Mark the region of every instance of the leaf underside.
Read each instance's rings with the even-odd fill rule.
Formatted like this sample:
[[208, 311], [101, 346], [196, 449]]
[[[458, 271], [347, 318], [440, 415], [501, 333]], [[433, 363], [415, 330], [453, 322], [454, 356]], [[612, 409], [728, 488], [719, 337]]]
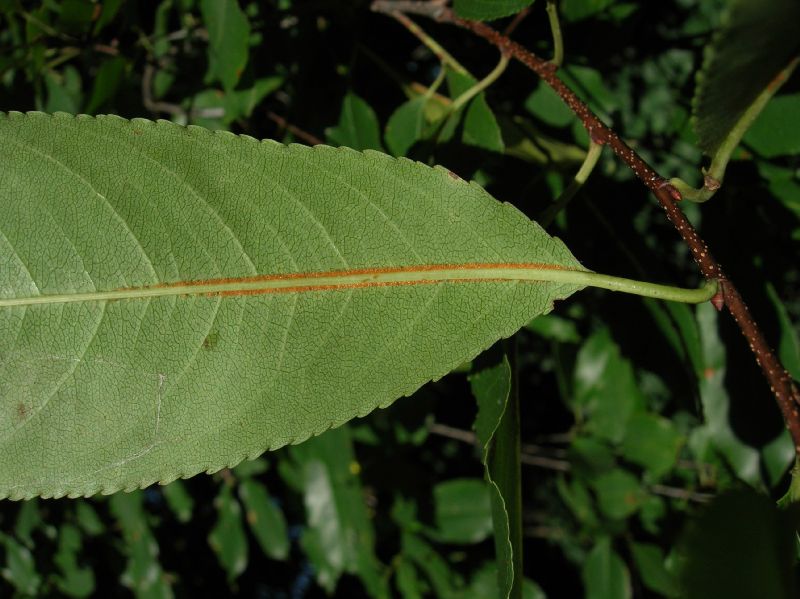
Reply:
[[693, 123], [699, 146], [707, 155], [713, 156], [747, 109], [800, 50], [800, 37], [797, 33], [797, 27], [800, 22], [800, 3], [795, 0], [731, 0], [723, 24], [706, 51], [702, 69], [698, 72], [696, 93], [693, 102]]
[[[437, 270], [406, 284], [289, 287], [277, 293], [243, 287], [247, 281], [327, 273], [421, 271], [434, 265], [533, 263], [581, 269], [567, 249], [511, 205], [498, 203], [475, 184], [467, 184], [443, 170], [373, 152], [360, 153], [344, 148], [289, 146], [169, 123], [104, 117], [12, 113], [0, 116], [0, 389], [0, 497], [77, 496], [126, 490], [220, 469], [289, 443], [296, 443], [395, 400], [440, 377], [578, 289], [575, 285], [511, 280], [437, 280]], [[192, 287], [195, 281], [224, 281], [226, 292], [208, 293]], [[56, 297], [52, 303], [8, 306], [10, 299]], [[181, 292], [147, 298], [136, 293], [177, 287]], [[105, 293], [129, 290], [125, 299], [103, 299]]]

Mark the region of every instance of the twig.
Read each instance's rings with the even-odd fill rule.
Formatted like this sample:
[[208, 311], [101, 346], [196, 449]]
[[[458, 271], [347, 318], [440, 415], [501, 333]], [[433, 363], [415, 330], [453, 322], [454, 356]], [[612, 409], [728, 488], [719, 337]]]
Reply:
[[278, 125], [280, 129], [285, 130], [291, 133], [296, 137], [304, 141], [310, 145], [319, 145], [324, 143], [322, 140], [312, 134], [305, 131], [290, 123], [283, 117], [271, 111], [267, 111], [267, 117]]
[[774, 394], [786, 425], [790, 432], [797, 456], [800, 456], [800, 393], [792, 379], [768, 344], [738, 291], [711, 254], [708, 248], [676, 203], [682, 199], [680, 192], [666, 179], [660, 175], [648, 164], [610, 128], [601, 121], [590, 109], [556, 74], [558, 68], [483, 23], [461, 19], [451, 10], [429, 2], [403, 2], [407, 7], [402, 9], [393, 0], [376, 0], [372, 5], [372, 9], [379, 12], [391, 12], [401, 10], [429, 16], [441, 22], [451, 23], [468, 30], [485, 39], [532, 70], [557, 93], [582, 122], [592, 140], [599, 144], [607, 144], [631, 169], [659, 201], [668, 218], [686, 243], [704, 278], [719, 280], [720, 290], [712, 301], [717, 309], [727, 307], [746, 339]]
[[398, 11], [394, 11], [389, 14], [394, 18], [423, 43], [439, 60], [442, 64], [451, 68], [455, 71], [461, 74], [468, 74], [467, 69], [462, 65], [446, 50], [406, 15]]
[[[571, 462], [566, 459], [562, 459], [540, 455], [548, 452], [545, 448], [528, 444], [523, 444], [520, 459], [522, 464], [560, 472], [571, 472]], [[649, 491], [654, 494], [674, 499], [703, 503], [713, 500], [714, 494], [697, 492], [687, 489], [659, 484], [653, 484], [648, 487]], [[435, 422], [428, 427], [430, 433], [456, 440], [468, 444], [477, 445], [478, 441], [475, 433]]]
[[154, 100], [152, 94], [152, 83], [155, 72], [155, 68], [150, 64], [146, 64], [144, 70], [142, 80], [142, 101], [145, 108], [149, 111], [155, 113], [163, 113], [175, 116], [186, 117], [186, 112], [180, 105], [164, 102]]

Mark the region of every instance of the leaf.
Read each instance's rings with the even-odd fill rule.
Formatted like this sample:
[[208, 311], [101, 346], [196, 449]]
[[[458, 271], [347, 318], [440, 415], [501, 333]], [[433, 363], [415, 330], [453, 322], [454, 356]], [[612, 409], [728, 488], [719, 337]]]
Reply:
[[693, 123], [699, 146], [707, 155], [714, 156], [725, 139], [730, 135], [745, 112], [800, 49], [800, 39], [795, 31], [800, 18], [800, 4], [795, 0], [731, 0], [725, 13], [722, 26], [706, 49], [703, 66], [697, 76], [697, 86], [693, 102]]
[[162, 493], [169, 507], [179, 522], [186, 523], [191, 520], [194, 506], [194, 500], [187, 490], [185, 484], [180, 480], [176, 480], [167, 485], [162, 488]]
[[80, 567], [78, 563], [78, 556], [81, 546], [81, 535], [79, 529], [73, 525], [66, 523], [61, 526], [59, 536], [59, 543], [57, 551], [53, 559], [55, 564], [59, 567], [62, 574], [55, 576], [56, 585], [61, 592], [71, 597], [87, 597], [95, 590], [95, 579], [93, 570], [88, 567]]
[[42, 582], [41, 578], [36, 571], [36, 566], [30, 550], [16, 541], [13, 537], [0, 533], [0, 540], [3, 544], [5, 551], [5, 565], [0, 571], [0, 575], [22, 594], [32, 596], [36, 596]]
[[[487, 102], [485, 92], [481, 92], [477, 95], [463, 108], [450, 116], [444, 126], [440, 139], [445, 140], [450, 138], [460, 125], [462, 127], [461, 138], [463, 143], [499, 153], [504, 151], [504, 144], [499, 124]], [[478, 83], [477, 80], [467, 73], [461, 73], [450, 69], [447, 74], [447, 80], [451, 97], [455, 99]]]
[[583, 269], [565, 247], [510, 205], [496, 202], [476, 185], [453, 178], [447, 171], [377, 154], [325, 147], [286, 146], [164, 122], [15, 113], [0, 119], [0, 172], [6, 184], [0, 187], [0, 365], [0, 497], [77, 496], [139, 487], [227, 467], [290, 443], [296, 443], [393, 401], [446, 374], [578, 289], [576, 285], [529, 281], [552, 269]]
[[492, 510], [488, 488], [483, 480], [466, 478], [449, 480], [436, 485], [433, 490], [436, 528], [430, 532], [429, 536], [438, 542], [447, 543], [478, 543], [487, 538], [492, 532]]
[[660, 416], [642, 413], [634, 415], [628, 423], [626, 434], [622, 442], [621, 453], [629, 461], [642, 466], [655, 478], [660, 478], [671, 470], [678, 457], [679, 450], [683, 441], [682, 437], [670, 421]]
[[208, 58], [209, 64], [206, 80], [207, 84], [216, 81], [220, 81], [226, 91], [233, 90], [239, 81], [248, 61], [250, 27], [246, 16], [240, 8], [237, 0], [201, 0], [200, 5], [203, 20], [208, 30], [209, 40]]
[[591, 336], [581, 348], [578, 354], [574, 372], [575, 384], [574, 404], [576, 408], [585, 409], [590, 415], [586, 425], [595, 435], [616, 443], [621, 442], [625, 435], [629, 420], [634, 414], [644, 409], [644, 398], [635, 378], [632, 365], [629, 360], [621, 356], [619, 348], [611, 337], [607, 329], [602, 329]]
[[575, 116], [571, 109], [567, 106], [554, 90], [548, 85], [540, 83], [534, 91], [528, 97], [525, 101], [525, 107], [528, 112], [537, 117], [543, 122], [554, 127], [563, 127], [571, 124]]
[[794, 541], [797, 518], [796, 510], [785, 511], [778, 508], [770, 498], [750, 490], [742, 490], [718, 496], [691, 525], [684, 534], [682, 570], [683, 591], [681, 596], [688, 599], [712, 597], [725, 597], [731, 599], [742, 599], [756, 597], [767, 599], [789, 599], [797, 596], [794, 569], [795, 552]]
[[576, 21], [584, 19], [604, 10], [617, 0], [563, 0], [561, 7], [561, 14], [566, 21]]
[[376, 114], [365, 100], [350, 92], [344, 98], [337, 127], [327, 129], [326, 134], [329, 141], [336, 145], [349, 147], [358, 150], [372, 149], [377, 150], [382, 150], [380, 138], [380, 128]]
[[288, 538], [286, 521], [282, 511], [274, 502], [263, 485], [247, 478], [239, 484], [239, 495], [246, 510], [246, 519], [256, 539], [266, 555], [273, 559], [284, 560], [288, 557], [290, 547]]
[[628, 472], [619, 467], [607, 473], [600, 475], [592, 482], [597, 493], [599, 509], [608, 517], [612, 519], [623, 519], [629, 517], [637, 511], [645, 498], [645, 494], [638, 479]]
[[596, 544], [588, 556], [584, 564], [582, 574], [585, 590], [585, 599], [626, 599], [632, 596], [629, 572], [624, 562], [613, 549], [609, 537], [603, 537]]
[[755, 152], [767, 158], [800, 153], [800, 93], [776, 96], [767, 104], [752, 125], [745, 134], [743, 139]]
[[382, 573], [382, 566], [375, 554], [375, 534], [367, 512], [362, 489], [357, 474], [360, 469], [353, 450], [349, 427], [345, 426], [328, 432], [292, 449], [291, 454], [302, 467], [304, 479], [304, 499], [306, 507], [308, 527], [301, 541], [317, 571], [317, 578], [323, 588], [332, 591], [340, 575], [344, 572], [358, 575], [372, 597], [388, 597], [388, 587]]
[[466, 19], [481, 20], [491, 20], [515, 14], [533, 3], [534, 0], [454, 0], [454, 10], [461, 17]]
[[137, 491], [132, 493], [117, 494], [112, 497], [109, 503], [110, 510], [120, 525], [124, 542], [124, 551], [128, 558], [125, 570], [120, 577], [121, 584], [132, 590], [137, 597], [160, 597], [169, 598], [173, 596], [172, 590], [159, 562], [159, 548], [155, 538], [147, 522], [143, 502], [144, 493]]
[[126, 65], [125, 58], [118, 56], [105, 60], [99, 68], [95, 76], [91, 94], [85, 109], [86, 113], [93, 114], [106, 104], [116, 94], [121, 83]]
[[[470, 377], [471, 390], [478, 403], [478, 412], [475, 422], [475, 429], [482, 451], [485, 477], [489, 485], [497, 567], [497, 578], [500, 597], [509, 597], [514, 586], [515, 577], [523, 573], [516, 571], [515, 564], [521, 564], [521, 536], [511, 526], [521, 527], [521, 522], [512, 522], [510, 516], [514, 506], [507, 504], [516, 498], [512, 495], [518, 484], [520, 473], [507, 465], [508, 455], [498, 455], [495, 449], [497, 441], [495, 436], [499, 429], [507, 409], [511, 391], [512, 373], [508, 358], [504, 355], [501, 363], [496, 366], [486, 369]], [[520, 553], [515, 562], [515, 552]]]
[[665, 567], [663, 553], [657, 545], [632, 542], [630, 546], [632, 556], [643, 582], [646, 587], [655, 592], [668, 597], [674, 597], [679, 596], [677, 582], [673, 576]]
[[217, 520], [208, 537], [209, 544], [217, 555], [220, 564], [226, 572], [229, 583], [233, 582], [247, 568], [248, 560], [248, 544], [242, 519], [242, 510], [229, 485], [223, 484], [220, 492], [214, 502], [217, 510]]
[[395, 110], [387, 122], [385, 135], [386, 145], [395, 156], [404, 156], [413, 145], [422, 138], [425, 121], [424, 109], [427, 103], [427, 97], [421, 96], [403, 103]]

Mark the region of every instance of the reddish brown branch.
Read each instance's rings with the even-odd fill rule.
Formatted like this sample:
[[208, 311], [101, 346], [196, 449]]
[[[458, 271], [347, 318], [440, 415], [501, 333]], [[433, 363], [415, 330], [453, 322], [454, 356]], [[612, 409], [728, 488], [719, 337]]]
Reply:
[[582, 122], [590, 136], [596, 143], [607, 144], [648, 188], [658, 200], [667, 216], [689, 248], [704, 278], [719, 280], [721, 293], [711, 301], [719, 309], [725, 304], [747, 340], [759, 366], [767, 379], [792, 437], [796, 452], [800, 457], [800, 394], [791, 377], [770, 347], [738, 291], [711, 254], [706, 244], [676, 204], [682, 198], [677, 189], [661, 176], [610, 128], [597, 117], [591, 110], [557, 75], [557, 66], [537, 56], [517, 43], [481, 22], [464, 20], [438, 2], [401, 2], [389, 0], [376, 0], [371, 7], [378, 12], [410, 12], [423, 15], [464, 28], [485, 39], [532, 70], [555, 91]]
[[271, 111], [267, 111], [267, 117], [275, 123], [277, 124], [280, 130], [287, 131], [293, 134], [297, 138], [311, 145], [319, 145], [324, 143], [322, 140], [310, 133], [290, 123], [283, 117]]

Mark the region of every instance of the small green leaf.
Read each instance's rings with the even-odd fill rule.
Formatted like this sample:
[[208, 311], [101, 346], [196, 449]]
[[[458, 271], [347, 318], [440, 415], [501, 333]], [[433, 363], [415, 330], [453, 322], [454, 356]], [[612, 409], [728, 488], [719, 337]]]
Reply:
[[90, 536], [96, 536], [104, 532], [106, 528], [103, 522], [97, 512], [91, 504], [89, 500], [80, 500], [75, 503], [76, 520], [84, 533]]
[[125, 59], [119, 55], [108, 59], [103, 62], [99, 68], [95, 76], [91, 94], [85, 109], [86, 113], [90, 114], [94, 114], [116, 95], [123, 78], [123, 75], [127, 64]]
[[208, 30], [209, 40], [208, 58], [209, 64], [206, 80], [207, 84], [216, 81], [220, 81], [226, 91], [233, 90], [239, 81], [248, 61], [250, 26], [246, 16], [241, 10], [237, 0], [201, 0], [200, 5], [203, 20]]
[[208, 537], [209, 544], [216, 554], [220, 564], [226, 572], [229, 583], [233, 582], [246, 569], [248, 561], [248, 543], [243, 524], [241, 507], [230, 486], [223, 483], [221, 491], [214, 501], [217, 512], [217, 520]]
[[554, 127], [563, 127], [569, 125], [576, 118], [573, 112], [550, 86], [540, 82], [536, 89], [528, 97], [525, 102], [525, 107], [528, 112], [535, 116], [543, 122]]
[[5, 565], [0, 571], [0, 575], [22, 594], [32, 596], [36, 596], [42, 582], [41, 578], [36, 571], [36, 565], [30, 550], [16, 541], [13, 537], [0, 533], [0, 539], [3, 543], [5, 551]]
[[583, 345], [579, 351], [574, 371], [575, 383], [574, 408], [588, 411], [587, 428], [597, 436], [615, 443], [621, 442], [625, 436], [629, 420], [634, 413], [641, 412], [644, 408], [645, 401], [637, 382], [630, 361], [622, 357], [619, 349], [607, 329], [602, 329], [591, 336]]
[[638, 479], [627, 471], [617, 468], [608, 473], [598, 476], [593, 482], [593, 486], [597, 494], [598, 502], [601, 511], [610, 518], [619, 520], [629, 517], [637, 511], [645, 498], [645, 494]]
[[[487, 102], [485, 92], [482, 92], [470, 100], [466, 107], [449, 116], [441, 134], [442, 140], [447, 140], [461, 127], [461, 141], [466, 144], [476, 146], [491, 151], [502, 153], [505, 147], [503, 142], [501, 130], [497, 120]], [[451, 98], [455, 99], [478, 83], [477, 80], [469, 74], [448, 70], [447, 79]]]
[[78, 528], [67, 523], [61, 526], [59, 533], [59, 542], [57, 551], [53, 559], [61, 572], [55, 578], [56, 585], [61, 592], [70, 597], [87, 597], [95, 590], [95, 580], [94, 573], [91, 568], [78, 566], [78, 555], [81, 548], [81, 535]]
[[395, 584], [403, 599], [423, 599], [423, 594], [424, 589], [418, 576], [416, 567], [407, 559], [401, 559], [397, 567], [395, 575]]
[[676, 579], [666, 568], [664, 564], [664, 556], [659, 546], [653, 544], [632, 542], [630, 546], [633, 560], [645, 586], [651, 590], [667, 597], [678, 597], [678, 588]]
[[186, 523], [191, 520], [194, 506], [194, 500], [186, 488], [186, 484], [181, 480], [176, 480], [162, 487], [162, 493], [170, 509], [176, 517], [179, 522]]
[[589, 599], [627, 599], [632, 596], [632, 592], [629, 572], [624, 562], [612, 548], [611, 541], [608, 537], [603, 537], [596, 544], [588, 556], [583, 566], [582, 575], [585, 591], [584, 598]]
[[534, 0], [454, 0], [454, 10], [461, 18], [476, 20], [491, 20], [496, 19], [514, 14], [532, 4]]
[[710, 156], [714, 156], [727, 137], [732, 133], [744, 114], [762, 92], [772, 83], [774, 78], [800, 50], [800, 40], [795, 29], [800, 21], [800, 4], [794, 0], [731, 0], [724, 15], [723, 24], [706, 50], [702, 69], [698, 72], [697, 87], [693, 103], [693, 122], [700, 148]]
[[139, 597], [155, 597], [172, 598], [172, 590], [159, 562], [159, 548], [155, 538], [148, 524], [143, 504], [143, 492], [135, 491], [131, 493], [117, 493], [110, 498], [109, 508], [121, 527], [124, 543], [123, 550], [128, 559], [125, 570], [120, 577], [121, 584], [130, 589]]
[[778, 350], [780, 359], [793, 378], [800, 381], [800, 338], [797, 331], [790, 318], [787, 310], [774, 288], [773, 284], [767, 284], [767, 294], [774, 307], [780, 327], [780, 339]]
[[225, 111], [223, 123], [227, 125], [239, 118], [251, 116], [254, 109], [269, 95], [281, 87], [284, 81], [283, 77], [277, 76], [263, 78], [256, 80], [251, 88], [243, 90], [233, 91], [229, 91], [224, 95], [222, 105]]
[[427, 103], [427, 98], [421, 96], [410, 100], [404, 103], [395, 110], [387, 122], [385, 135], [386, 145], [395, 156], [404, 156], [413, 145], [422, 138], [425, 122], [425, 115], [424, 110]]
[[451, 569], [445, 559], [431, 546], [418, 536], [409, 532], [403, 532], [401, 538], [402, 554], [407, 557], [426, 575], [434, 591], [430, 596], [439, 597], [451, 597], [462, 582], [458, 574]]
[[622, 442], [621, 451], [625, 459], [642, 466], [655, 478], [659, 478], [671, 470], [677, 459], [679, 450], [683, 441], [681, 434], [677, 431], [670, 421], [660, 416], [642, 413], [633, 415], [628, 424], [625, 437]]
[[489, 490], [485, 482], [478, 479], [454, 479], [437, 484], [433, 490], [436, 528], [428, 533], [432, 538], [442, 543], [478, 543], [487, 538], [492, 532], [492, 511]]
[[282, 511], [269, 495], [266, 488], [260, 483], [250, 479], [246, 479], [240, 483], [238, 492], [246, 511], [246, 519], [255, 537], [265, 554], [273, 559], [284, 560], [288, 557], [290, 548], [286, 521]]
[[382, 150], [382, 145], [380, 139], [380, 127], [376, 114], [366, 101], [351, 92], [344, 96], [338, 124], [326, 131], [327, 138], [333, 144], [340, 146], [346, 146], [358, 150], [372, 149], [377, 150]]
[[745, 134], [743, 139], [755, 152], [767, 158], [800, 153], [800, 93], [780, 95], [771, 99]]
[[374, 531], [368, 515], [358, 475], [360, 467], [355, 458], [349, 427], [345, 426], [330, 431], [303, 444], [291, 447], [291, 456], [302, 466], [304, 502], [306, 507], [308, 528], [303, 533], [302, 544], [315, 567], [318, 582], [327, 589], [332, 591], [341, 573], [357, 574], [372, 597], [388, 597], [388, 584], [382, 574], [383, 567], [374, 552]]
[[746, 489], [722, 495], [716, 498], [688, 528], [683, 538], [683, 552], [685, 556], [681, 573], [683, 585], [682, 597], [689, 599], [705, 599], [709, 597], [724, 597], [728, 599], [748, 599], [754, 597], [769, 599], [791, 599], [797, 597], [797, 587], [794, 572], [795, 551], [794, 542], [797, 514], [795, 510], [780, 510], [769, 497]]
[[34, 545], [32, 534], [43, 522], [38, 500], [34, 499], [23, 503], [17, 515], [14, 527], [14, 534], [17, 540], [21, 541], [28, 549], [33, 549]]
[[538, 317], [526, 325], [526, 329], [544, 338], [563, 343], [580, 343], [581, 337], [574, 322], [564, 317], [553, 314], [546, 314]]
[[44, 79], [47, 90], [47, 101], [43, 109], [47, 112], [56, 112], [60, 111], [74, 113], [80, 112], [82, 101], [82, 94], [80, 74], [75, 67], [68, 65], [60, 72], [54, 71], [45, 71]]

